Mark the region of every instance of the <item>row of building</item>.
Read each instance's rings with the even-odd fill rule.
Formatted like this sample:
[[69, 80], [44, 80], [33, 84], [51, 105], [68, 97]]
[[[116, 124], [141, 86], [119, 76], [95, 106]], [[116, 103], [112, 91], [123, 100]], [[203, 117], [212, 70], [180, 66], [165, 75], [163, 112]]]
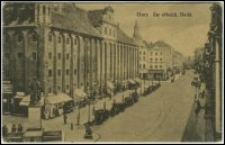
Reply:
[[[134, 82], [138, 77], [143, 78], [143, 74], [150, 74], [150, 78], [160, 80], [168, 78], [168, 71], [172, 71], [174, 64], [173, 55], [177, 54], [181, 57], [181, 53], [175, 53], [171, 46], [162, 41], [159, 41], [153, 44], [149, 44], [142, 40], [140, 33], [140, 29], [137, 22], [134, 27], [134, 34], [132, 38], [125, 34], [119, 26], [114, 17], [114, 9], [110, 6], [96, 10], [86, 11], [76, 6], [75, 4], [63, 3], [52, 4], [48, 3], [6, 3], [4, 7], [3, 46], [3, 80], [11, 83], [13, 87], [12, 93], [21, 92], [30, 93], [30, 85], [35, 77], [39, 81], [44, 94], [64, 92], [73, 97], [76, 89], [89, 95], [94, 92], [98, 94], [107, 93], [108, 90], [117, 90], [124, 86], [129, 82]], [[182, 67], [178, 63], [177, 67]]]
[[199, 48], [195, 50], [195, 68], [197, 72], [198, 72], [200, 76], [200, 80], [206, 84], [206, 90], [205, 96], [206, 98], [205, 109], [206, 129], [205, 127], [206, 133], [206, 141], [220, 141], [222, 137], [222, 126], [223, 128], [222, 121], [222, 99], [222, 62], [222, 53], [223, 55], [222, 46], [222, 29], [223, 31], [222, 22], [222, 7], [219, 3], [215, 3], [210, 7], [211, 13], [211, 17], [210, 28], [208, 32], [208, 39], [203, 48]]
[[154, 43], [150, 42], [150, 43], [147, 42], [141, 37], [139, 29], [140, 29], [137, 22], [136, 23], [134, 29], [134, 33], [133, 37], [134, 37], [139, 49], [139, 77], [143, 79], [154, 80], [166, 80], [170, 79], [173, 74], [176, 73], [181, 72], [182, 68], [183, 70], [183, 65], [184, 57], [181, 53], [177, 51], [171, 46], [165, 42], [161, 40]]

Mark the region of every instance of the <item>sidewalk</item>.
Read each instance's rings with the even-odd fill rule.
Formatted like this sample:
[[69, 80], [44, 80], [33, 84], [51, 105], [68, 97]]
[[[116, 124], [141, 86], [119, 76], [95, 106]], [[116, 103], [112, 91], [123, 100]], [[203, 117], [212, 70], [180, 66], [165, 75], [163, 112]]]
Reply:
[[[181, 141], [186, 141], [191, 142], [189, 141], [200, 142], [204, 142], [205, 140], [206, 128], [206, 120], [204, 119], [205, 111], [204, 109], [201, 109], [198, 115], [196, 117], [195, 111], [197, 104], [196, 106], [196, 101], [194, 101], [193, 104], [190, 116], [189, 118]], [[206, 101], [206, 97], [205, 96], [202, 98], [200, 97], [199, 99], [201, 106], [205, 107], [204, 106]]]
[[[98, 135], [93, 132], [93, 136], [94, 136], [93, 140], [88, 140], [83, 138], [84, 132], [85, 134], [85, 129], [84, 124], [88, 122], [89, 112], [89, 106], [87, 105], [86, 107], [78, 109], [79, 108], [75, 108], [73, 112], [67, 114], [67, 124], [64, 124], [64, 122], [63, 115], [60, 116], [55, 118], [46, 120], [42, 119], [41, 122], [42, 122], [42, 126], [46, 132], [47, 131], [62, 130], [64, 134], [64, 141], [69, 142], [79, 142], [81, 141], [92, 142], [98, 139]], [[122, 102], [124, 98], [128, 97], [131, 93], [130, 89], [123, 92], [119, 92], [114, 96], [110, 99], [111, 98], [106, 98], [100, 99], [96, 101], [92, 104], [90, 104], [90, 120], [91, 122], [94, 118], [93, 113], [93, 109], [97, 110], [98, 109], [103, 109], [105, 105], [105, 107], [110, 110], [114, 101], [117, 102]], [[11, 129], [11, 125], [14, 124], [18, 125], [20, 122], [24, 128], [24, 132], [28, 127], [28, 118], [24, 118], [12, 116], [8, 115], [10, 116], [4, 116], [4, 124], [8, 125], [9, 130]], [[137, 90], [139, 91], [143, 91], [143, 85]], [[80, 118], [78, 123], [78, 121], [78, 115]], [[90, 127], [93, 128], [95, 127]]]

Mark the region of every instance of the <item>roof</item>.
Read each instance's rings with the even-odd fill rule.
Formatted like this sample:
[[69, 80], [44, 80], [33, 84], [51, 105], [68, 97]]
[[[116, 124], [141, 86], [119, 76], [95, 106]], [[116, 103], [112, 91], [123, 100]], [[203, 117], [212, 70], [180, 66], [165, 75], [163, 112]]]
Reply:
[[163, 47], [171, 47], [171, 46], [163, 41], [158, 41], [153, 44], [154, 46]]
[[88, 11], [88, 17], [90, 21], [94, 27], [98, 27], [102, 24], [101, 23], [103, 17], [102, 16], [108, 11], [114, 12], [113, 8], [110, 6], [106, 7], [104, 9], [92, 10]]
[[132, 38], [128, 36], [119, 28], [117, 30], [117, 41], [123, 43], [134, 45], [136, 45], [133, 39], [134, 38]]
[[104, 14], [104, 10], [102, 8], [101, 10], [97, 10], [89, 11], [88, 13], [88, 17], [91, 23], [94, 27], [99, 27], [101, 25], [102, 15]]
[[67, 95], [68, 94], [62, 93], [57, 93], [59, 94], [54, 95], [56, 94], [49, 94], [49, 96], [45, 98], [46, 100], [45, 101], [50, 104], [54, 104], [61, 103], [65, 102], [72, 101], [72, 98]]
[[64, 6], [64, 12], [62, 13], [57, 12], [53, 11], [51, 17], [51, 26], [59, 28], [61, 28], [84, 34], [94, 36], [100, 37], [100, 35], [98, 31], [92, 26], [88, 18], [87, 13], [87, 12], [73, 5], [68, 5], [68, 4]]

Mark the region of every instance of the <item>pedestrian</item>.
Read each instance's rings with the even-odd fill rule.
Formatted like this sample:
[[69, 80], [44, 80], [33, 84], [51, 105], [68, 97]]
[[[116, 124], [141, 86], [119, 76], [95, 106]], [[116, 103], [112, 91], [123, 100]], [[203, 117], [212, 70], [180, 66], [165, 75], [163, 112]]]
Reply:
[[200, 108], [196, 107], [195, 112], [196, 117], [197, 117], [199, 112], [200, 112]]
[[16, 133], [17, 129], [15, 124], [13, 124], [11, 130], [12, 133]]
[[18, 132], [21, 133], [23, 132], [23, 127], [20, 123], [18, 126]]
[[67, 117], [65, 113], [63, 117], [64, 117], [64, 124], [67, 124]]
[[8, 128], [5, 124], [3, 127], [3, 137], [6, 137], [8, 134]]
[[201, 109], [202, 107], [199, 100], [197, 100], [196, 104], [197, 102], [197, 108]]

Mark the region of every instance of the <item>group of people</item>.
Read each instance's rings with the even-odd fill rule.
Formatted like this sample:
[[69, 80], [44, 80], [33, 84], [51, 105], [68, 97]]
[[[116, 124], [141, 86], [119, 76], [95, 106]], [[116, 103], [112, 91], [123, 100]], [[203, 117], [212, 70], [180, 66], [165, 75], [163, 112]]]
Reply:
[[[11, 128], [11, 133], [22, 133], [23, 131], [23, 126], [20, 124], [18, 124], [17, 128], [15, 124], [13, 124]], [[7, 136], [8, 134], [9, 133], [10, 133], [8, 128], [5, 124], [3, 127], [3, 136]]]

